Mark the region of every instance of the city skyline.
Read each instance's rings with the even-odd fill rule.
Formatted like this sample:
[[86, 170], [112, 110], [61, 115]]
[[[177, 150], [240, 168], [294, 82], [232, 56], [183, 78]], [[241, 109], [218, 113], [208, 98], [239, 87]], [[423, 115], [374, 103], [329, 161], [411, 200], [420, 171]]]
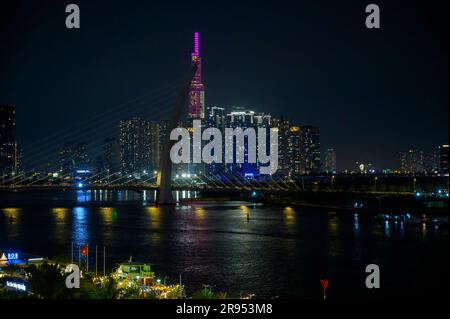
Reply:
[[[334, 28], [325, 30], [320, 24], [314, 23], [319, 41], [305, 35], [305, 22], [319, 17], [314, 5], [302, 5], [280, 9], [282, 13], [292, 17], [288, 9], [301, 8], [300, 18], [307, 13], [313, 15], [304, 21], [300, 19], [288, 23], [281, 21], [278, 14], [273, 15], [274, 20], [257, 33], [244, 18], [252, 7], [248, 3], [240, 5], [241, 13], [235, 15], [236, 25], [230, 29], [217, 23], [229, 21], [228, 17], [208, 6], [194, 12], [194, 17], [201, 16], [211, 23], [214, 16], [217, 20], [211, 27], [194, 19], [191, 25], [185, 20], [191, 11], [183, 6], [181, 21], [168, 28], [163, 27], [170, 21], [158, 21], [163, 24], [157, 32], [151, 29], [151, 21], [140, 19], [135, 23], [130, 23], [131, 14], [143, 19], [147, 16], [134, 11], [119, 12], [114, 6], [108, 8], [105, 16], [121, 17], [128, 22], [110, 34], [122, 42], [113, 42], [105, 31], [106, 20], [97, 14], [99, 9], [96, 4], [78, 3], [83, 10], [83, 28], [70, 33], [58, 19], [56, 9], [46, 11], [47, 23], [37, 23], [37, 18], [31, 9], [34, 4], [18, 2], [10, 8], [15, 14], [7, 18], [8, 27], [0, 32], [7, 49], [3, 53], [2, 104], [15, 104], [17, 108], [18, 127], [17, 132], [19, 143], [24, 149], [53, 132], [64, 129], [66, 121], [80, 122], [106, 110], [109, 106], [145, 93], [159, 83], [166, 83], [183, 75], [188, 66], [186, 56], [189, 51], [196, 53], [192, 43], [192, 34], [197, 31], [201, 34], [204, 81], [208, 87], [205, 106], [218, 106], [228, 108], [233, 105], [278, 116], [289, 117], [293, 122], [320, 127], [323, 149], [334, 148], [339, 152], [338, 167], [350, 169], [356, 161], [370, 162], [379, 167], [395, 167], [398, 162], [398, 152], [410, 149], [430, 150], [438, 145], [448, 144], [448, 106], [448, 77], [446, 73], [448, 46], [439, 44], [447, 29], [441, 27], [447, 23], [438, 16], [433, 20], [429, 17], [430, 9], [414, 3], [407, 14], [402, 14], [402, 4], [380, 3], [384, 14], [382, 29], [370, 31], [364, 28], [357, 14], [363, 15], [363, 5], [356, 4], [341, 8], [331, 7], [323, 12], [322, 19], [328, 18]], [[413, 26], [407, 38], [402, 34], [405, 30], [394, 22], [416, 17], [420, 11], [425, 23]], [[29, 51], [35, 40], [22, 42], [20, 35], [29, 31], [47, 44]], [[340, 51], [327, 51], [337, 39], [354, 42]], [[171, 8], [157, 3], [151, 12], [168, 13]], [[27, 17], [36, 23], [31, 31], [29, 22], [22, 25], [20, 21]], [[433, 38], [423, 38], [422, 33], [438, 30]], [[353, 19], [342, 19], [343, 24], [334, 24], [338, 16]], [[386, 72], [375, 68], [377, 64], [386, 65]], [[410, 41], [412, 36], [422, 41], [420, 45]], [[132, 32], [135, 36], [125, 38], [119, 35]], [[410, 49], [412, 55], [407, 61], [404, 53]], [[294, 31], [288, 32], [282, 28], [292, 25]], [[45, 73], [49, 75], [48, 81], [39, 80]], [[189, 27], [175, 31], [183, 22]], [[267, 5], [257, 9], [262, 13], [268, 10]], [[102, 40], [95, 44], [93, 39], [100, 35]], [[100, 54], [105, 58], [100, 61], [94, 58]], [[292, 68], [291, 72], [286, 70], [288, 62]], [[23, 82], [24, 74], [30, 80]], [[11, 38], [13, 30], [18, 36]], [[370, 80], [376, 74], [377, 81]], [[116, 50], [108, 50], [112, 45]]]
[[280, 317], [281, 310], [301, 314], [303, 301], [318, 310], [344, 302], [369, 302], [379, 307], [384, 301], [424, 299], [435, 305], [446, 296], [449, 243], [449, 190], [448, 1], [380, 0], [374, 3], [363, 1], [264, 1], [244, 0], [236, 2], [138, 0], [122, 1], [79, 0], [69, 3], [53, 0], [0, 0], [0, 248], [0, 299], [43, 300], [104, 300], [141, 299], [151, 312], [164, 304], [166, 314], [212, 316], [266, 315]]

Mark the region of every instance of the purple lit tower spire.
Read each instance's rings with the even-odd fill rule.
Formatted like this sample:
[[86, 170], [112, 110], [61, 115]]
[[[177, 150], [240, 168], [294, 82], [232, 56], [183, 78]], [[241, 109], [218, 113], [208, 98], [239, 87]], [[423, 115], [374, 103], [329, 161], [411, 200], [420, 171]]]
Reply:
[[192, 81], [189, 94], [189, 101], [188, 116], [191, 118], [204, 118], [205, 93], [204, 88], [201, 77], [202, 73], [202, 69], [201, 58], [199, 52], [199, 36], [198, 32], [194, 32], [194, 51], [191, 55], [191, 64], [198, 63], [198, 68]]

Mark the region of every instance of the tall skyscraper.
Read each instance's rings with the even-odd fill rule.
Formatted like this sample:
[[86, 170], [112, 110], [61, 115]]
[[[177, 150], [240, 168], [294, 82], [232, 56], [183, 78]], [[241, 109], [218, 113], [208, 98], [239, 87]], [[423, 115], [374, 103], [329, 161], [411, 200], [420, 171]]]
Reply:
[[310, 126], [301, 126], [300, 130], [301, 136], [301, 151], [303, 159], [302, 164], [303, 167], [302, 172], [304, 174], [316, 174], [320, 172], [321, 166], [320, 140], [320, 130], [318, 127]]
[[408, 151], [400, 153], [401, 171], [402, 173], [406, 174], [410, 174], [423, 173], [424, 171], [424, 160], [423, 152], [419, 150], [408, 150]]
[[59, 172], [60, 176], [72, 179], [77, 170], [89, 170], [90, 161], [87, 150], [87, 145], [84, 141], [77, 144], [71, 141], [69, 141], [64, 144], [59, 153]]
[[325, 153], [324, 160], [324, 172], [328, 174], [332, 174], [336, 173], [337, 169], [336, 168], [336, 151], [333, 149], [327, 149]]
[[301, 174], [304, 174], [304, 165], [302, 165], [303, 159], [301, 147], [301, 135], [300, 126], [296, 125], [291, 125], [289, 128], [288, 152], [289, 174], [290, 177], [295, 177]]
[[120, 121], [119, 143], [120, 147], [120, 151], [121, 169], [124, 174], [132, 175], [136, 178], [141, 178], [141, 176], [149, 174], [153, 168], [151, 166], [152, 149], [150, 148], [151, 142], [151, 127], [149, 121], [136, 117], [129, 119]]
[[289, 150], [290, 128], [289, 121], [282, 118], [272, 118], [271, 124], [272, 128], [277, 129], [278, 133], [278, 167], [277, 174], [282, 175], [289, 175], [292, 166], [289, 159]]
[[441, 145], [440, 147], [439, 145], [440, 161], [440, 174], [444, 176], [449, 176], [449, 145]]
[[439, 148], [437, 147], [431, 151], [424, 154], [423, 162], [424, 166], [424, 171], [427, 173], [435, 174], [439, 172], [440, 166], [440, 161]]
[[[221, 132], [223, 136], [225, 133], [225, 109], [221, 107], [214, 106], [212, 107], [207, 107], [206, 109], [205, 120], [206, 128], [218, 128]], [[224, 149], [222, 144], [222, 151], [221, 149], [222, 157], [222, 163], [217, 163], [213, 162], [213, 163], [207, 165], [206, 170], [207, 168], [207, 173], [209, 177], [214, 178], [223, 174], [225, 170], [224, 159]], [[214, 156], [217, 154], [212, 154], [210, 155]]]
[[204, 86], [202, 82], [202, 63], [199, 50], [199, 36], [198, 32], [194, 32], [194, 52], [191, 53], [191, 66], [197, 63], [198, 67], [190, 86], [189, 97], [188, 117], [195, 119], [204, 118], [205, 106], [205, 93]]
[[101, 150], [101, 154], [98, 159], [97, 164], [97, 170], [98, 170], [97, 174], [101, 174], [103, 176], [108, 176], [113, 173], [119, 170], [120, 157], [119, 152], [119, 146], [117, 140], [111, 137], [105, 139], [102, 146]]
[[17, 161], [17, 154], [16, 131], [16, 109], [14, 105], [0, 105], [0, 173], [3, 180], [14, 174], [15, 172]]
[[[226, 128], [240, 128], [245, 131], [248, 128], [253, 128], [257, 132], [259, 127], [267, 129], [266, 134], [266, 145], [269, 150], [269, 146], [271, 121], [271, 115], [260, 113], [255, 113], [254, 111], [246, 110], [239, 108], [235, 108], [235, 110], [226, 115]], [[226, 164], [226, 172], [236, 172], [246, 176], [254, 176], [259, 174], [258, 150], [256, 150], [256, 163], [249, 163], [248, 159], [249, 151], [247, 142], [245, 146], [241, 145], [241, 151], [244, 155], [244, 163], [236, 163], [236, 151], [234, 154], [233, 163]], [[229, 145], [234, 145], [233, 148], [237, 147], [236, 140], [231, 136], [224, 142]], [[256, 139], [255, 143], [258, 143], [257, 138]]]

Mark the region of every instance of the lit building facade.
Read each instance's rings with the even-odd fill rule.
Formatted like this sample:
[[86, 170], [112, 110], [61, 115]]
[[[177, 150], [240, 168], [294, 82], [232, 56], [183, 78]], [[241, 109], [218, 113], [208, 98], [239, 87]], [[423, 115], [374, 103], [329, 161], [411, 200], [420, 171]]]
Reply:
[[[253, 128], [257, 133], [259, 128], [265, 128], [267, 141], [266, 140], [267, 151], [270, 147], [270, 139], [271, 117], [270, 115], [261, 113], [256, 113], [253, 111], [236, 108], [238, 110], [227, 113], [225, 122], [227, 128], [231, 128], [233, 129], [240, 128], [244, 131], [248, 128]], [[244, 154], [244, 163], [237, 163], [236, 156], [237, 151], [236, 148], [238, 146], [235, 139], [232, 135], [224, 137], [226, 138], [225, 143], [229, 145], [233, 145], [234, 152], [233, 153], [233, 163], [226, 163], [225, 170], [228, 173], [238, 173], [244, 176], [251, 178], [259, 174], [259, 170], [258, 149], [256, 149], [256, 163], [249, 163], [248, 159], [249, 151], [247, 140], [244, 144], [239, 146], [243, 149], [239, 150]], [[258, 145], [257, 135], [256, 137], [256, 145]]]
[[90, 161], [87, 149], [87, 145], [85, 142], [75, 143], [72, 141], [67, 141], [60, 150], [59, 155], [59, 175], [63, 178], [73, 179], [78, 170], [84, 171], [89, 170]]
[[289, 128], [288, 152], [289, 174], [290, 177], [294, 177], [299, 175], [304, 174], [304, 169], [302, 152], [301, 147], [301, 135], [300, 126], [296, 125], [291, 125]]
[[449, 176], [449, 145], [442, 145], [440, 146], [439, 146], [440, 166], [440, 174], [444, 176]]
[[324, 155], [324, 172], [328, 174], [333, 174], [337, 172], [336, 163], [336, 153], [335, 149], [327, 149]]
[[0, 173], [3, 180], [10, 177], [15, 173], [17, 162], [17, 154], [16, 131], [16, 110], [15, 105], [0, 105]]
[[290, 128], [289, 121], [282, 118], [278, 118], [272, 117], [271, 124], [272, 128], [276, 129], [278, 133], [278, 169], [276, 173], [278, 175], [289, 175], [291, 168], [291, 164], [289, 158], [289, 148]]
[[[225, 120], [226, 118], [225, 113], [225, 109], [217, 106], [216, 106], [206, 108], [205, 121], [206, 128], [216, 128], [220, 130], [223, 136], [225, 132]], [[224, 160], [224, 146], [221, 142], [222, 147], [221, 151], [222, 155], [222, 163], [216, 163], [214, 162], [207, 165], [206, 170], [208, 177], [212, 178], [216, 178], [224, 173], [225, 169]], [[217, 155], [213, 153], [210, 155], [214, 156]]]
[[302, 164], [301, 173], [306, 175], [319, 173], [321, 169], [321, 163], [320, 140], [320, 131], [319, 127], [311, 126], [301, 126], [300, 132], [301, 136], [301, 142]]
[[151, 127], [149, 121], [136, 117], [135, 118], [120, 121], [119, 143], [120, 147], [120, 152], [121, 172], [127, 175], [131, 175], [136, 178], [140, 178], [149, 174], [154, 169], [151, 166], [152, 151], [151, 146]]
[[424, 168], [424, 156], [422, 151], [418, 150], [408, 150], [408, 151], [400, 153], [400, 157], [401, 171], [404, 174], [413, 174], [422, 173], [425, 171]]
[[198, 32], [194, 32], [194, 52], [191, 53], [191, 65], [197, 64], [197, 70], [195, 74], [191, 83], [189, 94], [188, 117], [194, 119], [203, 119], [205, 110], [205, 90], [204, 85], [202, 82], [202, 60], [200, 56], [199, 47], [199, 36]]

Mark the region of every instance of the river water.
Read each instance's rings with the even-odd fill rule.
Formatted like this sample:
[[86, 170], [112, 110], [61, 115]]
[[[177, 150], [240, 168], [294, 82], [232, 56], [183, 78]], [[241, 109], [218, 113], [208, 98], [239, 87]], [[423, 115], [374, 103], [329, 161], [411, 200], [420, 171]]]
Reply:
[[[75, 263], [78, 258], [78, 245], [90, 244], [89, 264], [91, 271], [95, 269], [95, 246], [98, 247], [98, 271], [103, 272], [103, 247], [106, 247], [106, 267], [108, 272], [120, 262], [132, 256], [134, 261], [150, 262], [157, 276], [168, 283], [178, 281], [180, 276], [189, 293], [208, 283], [215, 291], [227, 291], [233, 296], [251, 293], [258, 297], [266, 297], [320, 299], [323, 295], [319, 279], [326, 278], [330, 280], [328, 298], [333, 299], [361, 299], [436, 296], [448, 286], [449, 246], [449, 229], [427, 225], [408, 226], [402, 222], [386, 222], [352, 212], [335, 214], [328, 210], [256, 204], [241, 202], [221, 202], [199, 201], [171, 207], [153, 207], [154, 192], [110, 191], [78, 191], [60, 192], [0, 193], [0, 251], [11, 251], [49, 257], [71, 257], [73, 242]], [[381, 288], [368, 290], [365, 285], [365, 266], [376, 263], [380, 268]], [[179, 192], [177, 198], [197, 195], [186, 192]]]

